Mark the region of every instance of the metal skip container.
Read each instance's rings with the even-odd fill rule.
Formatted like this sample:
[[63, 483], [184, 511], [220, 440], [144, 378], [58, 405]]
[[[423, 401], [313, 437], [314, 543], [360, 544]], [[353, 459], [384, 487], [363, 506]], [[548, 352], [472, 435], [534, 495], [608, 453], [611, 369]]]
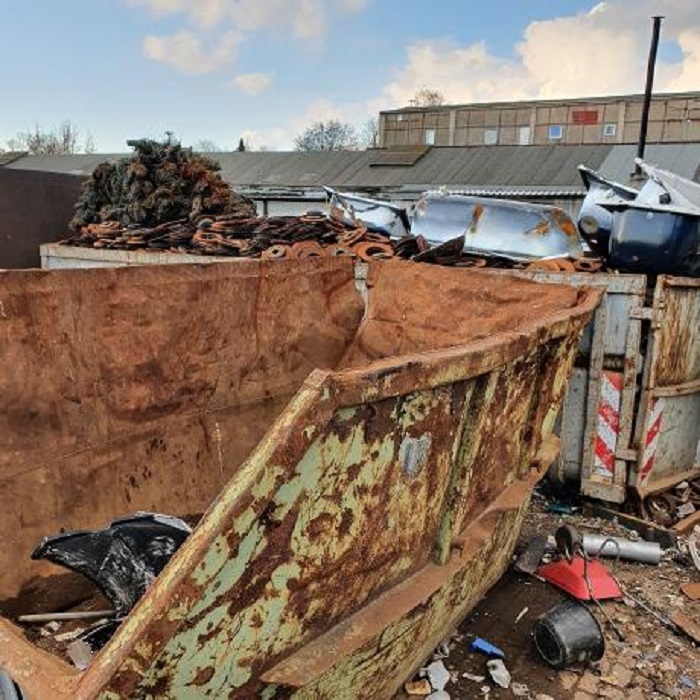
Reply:
[[[581, 333], [599, 300], [599, 292], [478, 272], [399, 262], [379, 262], [363, 268], [365, 284], [358, 284], [351, 260], [324, 260], [53, 271], [10, 271], [0, 274], [1, 390], [0, 470], [5, 506], [0, 512], [4, 558], [0, 573], [0, 665], [28, 698], [166, 698], [211, 697], [389, 698], [501, 575], [510, 559], [533, 487], [557, 453], [552, 433]], [[43, 536], [65, 529], [92, 528], [141, 510], [185, 516], [195, 528], [84, 671], [74, 668], [61, 649], [45, 650], [16, 623], [17, 615], [73, 609], [82, 598], [57, 566], [28, 557]]]

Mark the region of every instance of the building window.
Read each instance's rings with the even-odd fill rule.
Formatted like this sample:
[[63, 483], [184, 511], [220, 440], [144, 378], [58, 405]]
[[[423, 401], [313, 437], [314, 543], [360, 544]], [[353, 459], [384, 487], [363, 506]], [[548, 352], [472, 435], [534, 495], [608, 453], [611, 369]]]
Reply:
[[518, 128], [518, 145], [530, 145], [530, 126], [522, 126]]
[[563, 136], [563, 125], [550, 125], [548, 129], [548, 137], [550, 140], [561, 139]]
[[431, 146], [435, 144], [435, 130], [433, 129], [426, 129], [425, 132], [425, 145], [427, 145]]
[[608, 137], [614, 137], [616, 134], [616, 123], [605, 123], [603, 129], [603, 136]]
[[593, 125], [598, 123], [598, 110], [572, 110], [572, 123], [575, 125]]
[[496, 145], [498, 142], [498, 129], [492, 128], [487, 128], [484, 132], [484, 145]]

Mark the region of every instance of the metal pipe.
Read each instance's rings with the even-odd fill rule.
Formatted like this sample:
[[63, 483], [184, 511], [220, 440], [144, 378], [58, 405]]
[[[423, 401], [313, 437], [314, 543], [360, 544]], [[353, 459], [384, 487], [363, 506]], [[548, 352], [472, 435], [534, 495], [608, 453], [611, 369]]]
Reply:
[[[661, 26], [661, 22], [664, 16], [653, 16], [653, 22], [652, 39], [649, 53], [646, 80], [645, 90], [637, 152], [637, 158], [643, 159], [645, 151], [647, 135], [649, 115], [653, 86], [656, 60]], [[641, 169], [638, 163], [635, 167], [635, 175], [641, 175]]]
[[583, 547], [588, 555], [593, 556], [620, 557], [619, 558], [658, 566], [661, 558], [661, 548], [658, 542], [638, 542], [615, 537], [591, 534], [585, 534], [583, 538]]
[[[661, 545], [657, 542], [641, 542], [595, 534], [584, 534], [583, 539], [583, 546], [586, 554], [593, 557], [600, 556], [616, 558], [654, 565], [658, 565], [661, 558]], [[548, 544], [555, 544], [554, 537], [548, 537]]]
[[112, 610], [99, 610], [95, 611], [54, 612], [44, 613], [30, 614], [18, 616], [17, 621], [21, 623], [41, 623], [51, 621], [67, 621], [89, 619], [94, 619], [114, 617], [116, 611]]

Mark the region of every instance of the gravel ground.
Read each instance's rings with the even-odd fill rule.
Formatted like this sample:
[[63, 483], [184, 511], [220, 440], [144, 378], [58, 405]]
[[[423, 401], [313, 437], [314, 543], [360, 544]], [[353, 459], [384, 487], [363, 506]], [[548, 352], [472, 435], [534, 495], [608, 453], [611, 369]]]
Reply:
[[[631, 600], [603, 602], [604, 609], [626, 640], [621, 642], [599, 610], [592, 608], [604, 632], [606, 648], [602, 661], [560, 671], [554, 670], [542, 661], [532, 643], [531, 630], [535, 618], [563, 599], [564, 595], [545, 581], [510, 570], [427, 663], [440, 659], [452, 676], [444, 689], [448, 696], [435, 694], [435, 698], [505, 698], [520, 697], [541, 700], [589, 700], [593, 698], [652, 700], [659, 698], [700, 698], [700, 652], [691, 639], [682, 633], [668, 628]], [[678, 548], [666, 550], [658, 567], [606, 558], [605, 562], [628, 594], [666, 618], [680, 610], [700, 623], [700, 602], [688, 599], [680, 590], [680, 584], [700, 581], [700, 574], [684, 551], [685, 540], [681, 540]], [[522, 532], [520, 547], [536, 534], [553, 534], [560, 524], [574, 524], [581, 533], [606, 534], [635, 539], [637, 534], [608, 521], [577, 516], [558, 516], [545, 511], [545, 499], [536, 497]], [[479, 635], [505, 651], [505, 663], [512, 677], [510, 688], [502, 690], [487, 678], [486, 657], [468, 652], [469, 641]], [[475, 677], [485, 676], [484, 681], [472, 680], [465, 673]], [[689, 537], [700, 540], [698, 529]], [[412, 697], [402, 692], [396, 698]]]

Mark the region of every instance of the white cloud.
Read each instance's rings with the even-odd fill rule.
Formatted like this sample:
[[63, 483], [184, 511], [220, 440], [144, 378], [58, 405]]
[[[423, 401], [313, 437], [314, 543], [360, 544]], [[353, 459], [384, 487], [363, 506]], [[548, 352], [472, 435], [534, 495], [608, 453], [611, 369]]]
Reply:
[[235, 32], [228, 32], [221, 36], [216, 44], [212, 47], [208, 47], [194, 34], [188, 30], [182, 30], [171, 35], [165, 36], [148, 35], [143, 39], [143, 51], [146, 56], [156, 61], [172, 66], [184, 74], [193, 75], [206, 73], [231, 64], [235, 58], [240, 37]]
[[[316, 41], [326, 34], [333, 11], [349, 14], [360, 12], [370, 0], [125, 0], [131, 5], [148, 8], [155, 17], [182, 15], [190, 28], [184, 30], [191, 34], [191, 28], [195, 28], [200, 32], [208, 33], [218, 29], [230, 30], [240, 35], [257, 32], [283, 31], [302, 41]], [[169, 37], [162, 37], [174, 40], [181, 32]]]
[[655, 91], [666, 91], [696, 89], [700, 84], [700, 3], [683, 0], [612, 0], [600, 3], [586, 13], [533, 22], [525, 29], [522, 40], [515, 46], [516, 58], [503, 58], [490, 53], [483, 43], [459, 46], [438, 41], [421, 42], [407, 47], [405, 66], [385, 88], [381, 96], [383, 103], [393, 106], [406, 105], [420, 87], [440, 89], [449, 102], [473, 102], [536, 98], [587, 96], [643, 91], [651, 27], [649, 16], [662, 13], [670, 18], [662, 24], [662, 41], [677, 43], [683, 54], [681, 61], [658, 61]]
[[270, 74], [258, 73], [238, 74], [232, 81], [232, 85], [236, 88], [251, 95], [257, 95], [269, 89], [273, 83], [273, 79]]
[[285, 150], [289, 149], [293, 140], [293, 135], [288, 129], [278, 128], [271, 128], [273, 129], [259, 130], [251, 129], [243, 131], [242, 136], [247, 148], [251, 150], [264, 150], [268, 151]]

